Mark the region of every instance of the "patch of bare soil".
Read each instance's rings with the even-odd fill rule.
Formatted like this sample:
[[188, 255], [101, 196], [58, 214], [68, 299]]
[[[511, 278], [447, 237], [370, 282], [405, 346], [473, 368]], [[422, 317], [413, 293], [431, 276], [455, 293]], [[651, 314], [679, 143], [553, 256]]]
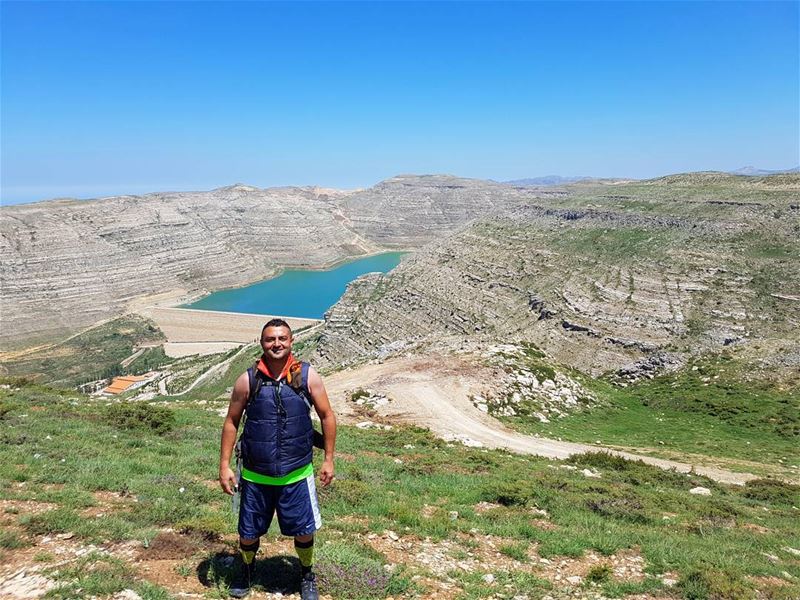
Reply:
[[174, 594], [180, 593], [181, 597], [186, 597], [187, 593], [191, 597], [202, 597], [209, 590], [203, 583], [197, 573], [197, 561], [185, 559], [168, 559], [150, 560], [139, 565], [138, 574], [149, 582], [162, 587]]
[[129, 495], [103, 490], [105, 491], [96, 491], [92, 494], [96, 502], [94, 506], [87, 507], [81, 511], [82, 516], [90, 518], [100, 518], [111, 512], [130, 505], [134, 503], [134, 498]]
[[54, 509], [58, 506], [53, 503], [33, 501], [34, 500], [0, 500], [0, 523], [4, 524], [9, 524], [17, 521], [20, 515], [34, 515]]
[[217, 538], [202, 535], [194, 532], [183, 534], [170, 531], [163, 531], [150, 541], [148, 545], [140, 550], [137, 558], [141, 561], [166, 560], [184, 560], [202, 552], [225, 551], [230, 548]]
[[644, 569], [645, 561], [637, 549], [627, 549], [609, 556], [602, 556], [592, 551], [585, 552], [580, 558], [538, 559], [542, 567], [539, 575], [555, 583], [562, 582], [572, 583], [576, 585], [582, 583], [589, 571], [593, 568], [606, 566], [612, 570], [614, 580], [629, 582], [641, 582], [645, 577]]
[[741, 528], [761, 534], [765, 534], [771, 532], [771, 529], [757, 524], [751, 523], [746, 523], [740, 526], [743, 527]]

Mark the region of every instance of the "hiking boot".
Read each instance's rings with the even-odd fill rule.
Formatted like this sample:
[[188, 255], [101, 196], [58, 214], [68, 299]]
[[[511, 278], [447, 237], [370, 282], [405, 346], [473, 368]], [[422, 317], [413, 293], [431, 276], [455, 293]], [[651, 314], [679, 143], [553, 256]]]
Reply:
[[312, 572], [304, 575], [301, 584], [301, 600], [318, 600], [319, 598], [318, 590], [314, 573]]
[[229, 586], [229, 595], [234, 598], [243, 598], [249, 594], [253, 577], [255, 562], [248, 564], [241, 560], [239, 562], [240, 568], [238, 573]]

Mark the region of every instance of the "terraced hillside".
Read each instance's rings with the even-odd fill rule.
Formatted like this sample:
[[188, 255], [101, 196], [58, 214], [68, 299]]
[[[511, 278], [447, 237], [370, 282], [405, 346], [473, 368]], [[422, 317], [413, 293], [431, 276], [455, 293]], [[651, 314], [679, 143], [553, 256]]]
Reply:
[[206, 192], [166, 193], [108, 198], [94, 201], [56, 201], [1, 208], [0, 215], [0, 278], [3, 284], [1, 344], [6, 349], [57, 340], [106, 318], [122, 315], [134, 303], [154, 295], [197, 296], [223, 288], [244, 285], [273, 276], [283, 267], [318, 268], [386, 247], [416, 247], [498, 207], [519, 205], [538, 193], [488, 182], [444, 176], [405, 176], [391, 179], [368, 190], [353, 193], [315, 188], [259, 188], [237, 185]]
[[320, 266], [374, 250], [374, 245], [337, 224], [334, 193], [310, 189], [291, 188], [262, 190], [241, 185], [200, 193], [161, 193], [138, 197], [118, 197], [94, 201], [47, 202], [3, 208], [0, 241], [3, 258], [0, 266], [3, 282], [3, 326], [0, 340], [3, 345], [24, 345], [53, 336], [61, 336], [99, 321], [122, 313], [131, 300], [153, 294], [183, 290], [197, 294], [221, 288], [241, 285], [276, 274], [282, 266]]
[[759, 358], [763, 367], [796, 372], [800, 359], [800, 176], [782, 175], [759, 178], [700, 173], [643, 182], [613, 184], [581, 183], [472, 223], [452, 235], [431, 244], [387, 275], [372, 275], [355, 282], [330, 313], [318, 349], [318, 359], [329, 363], [354, 362], [430, 344], [455, 349], [502, 339], [533, 342], [561, 362], [595, 374], [614, 369], [631, 378], [681, 364], [690, 353], [728, 347]]

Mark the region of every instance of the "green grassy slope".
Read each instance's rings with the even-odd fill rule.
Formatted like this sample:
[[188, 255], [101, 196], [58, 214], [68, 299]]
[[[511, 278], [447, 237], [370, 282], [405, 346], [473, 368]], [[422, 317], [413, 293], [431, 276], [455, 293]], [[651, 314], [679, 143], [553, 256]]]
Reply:
[[[784, 549], [797, 546], [798, 487], [762, 480], [741, 488], [720, 485], [698, 476], [677, 474], [602, 456], [578, 456], [566, 464], [448, 444], [415, 427], [370, 432], [342, 426], [335, 485], [320, 492], [325, 527], [320, 534], [319, 568], [323, 590], [337, 598], [415, 597], [450, 585], [460, 598], [510, 598], [524, 592], [534, 599], [549, 593], [577, 597], [598, 591], [616, 597], [631, 593], [665, 593], [684, 598], [751, 598], [757, 588], [770, 590], [764, 598], [791, 598], [799, 595], [800, 561]], [[234, 527], [228, 500], [216, 487], [218, 438], [225, 401], [213, 399], [237, 376], [241, 365], [235, 365], [223, 380], [189, 400], [130, 405], [93, 401], [69, 392], [8, 381], [0, 392], [0, 500], [4, 505], [2, 550], [8, 562], [23, 548], [41, 545], [40, 561], [61, 584], [49, 597], [68, 598], [80, 587], [101, 597], [131, 586], [147, 598], [167, 597], [185, 585], [200, 585], [211, 597], [223, 597], [231, 573], [225, 558], [233, 553]], [[148, 582], [147, 549], [167, 527], [176, 530], [187, 545], [168, 590]], [[74, 534], [69, 543], [95, 543], [112, 550], [112, 557], [94, 556], [52, 568], [41, 537]], [[569, 590], [555, 578], [554, 564], [577, 565], [596, 553], [598, 565]], [[643, 557], [643, 570], [633, 581], [601, 566], [626, 553]], [[141, 563], [113, 554], [114, 541], [133, 540], [144, 556]], [[262, 586], [292, 585], [295, 567], [285, 567], [287, 581], [273, 581], [274, 571], [264, 562]], [[711, 497], [688, 494], [697, 484], [710, 489]], [[667, 590], [662, 582], [664, 573], [680, 582]], [[114, 576], [92, 579], [86, 575], [99, 569]], [[429, 565], [416, 558], [428, 553], [439, 557]], [[90, 519], [85, 515], [101, 508], [102, 517]], [[600, 474], [598, 478], [584, 476], [581, 469]], [[472, 565], [466, 570], [454, 566], [460, 561]], [[105, 500], [110, 493], [116, 500], [111, 506]], [[491, 571], [494, 582], [482, 578]]]

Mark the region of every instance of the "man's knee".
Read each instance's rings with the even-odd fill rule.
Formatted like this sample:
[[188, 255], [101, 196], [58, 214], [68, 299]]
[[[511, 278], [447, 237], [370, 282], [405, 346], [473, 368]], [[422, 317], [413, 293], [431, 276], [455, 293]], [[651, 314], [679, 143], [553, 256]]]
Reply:
[[299, 536], [295, 536], [295, 540], [298, 542], [302, 543], [306, 543], [312, 541], [314, 537], [314, 536], [313, 532], [312, 534], [302, 535]]

